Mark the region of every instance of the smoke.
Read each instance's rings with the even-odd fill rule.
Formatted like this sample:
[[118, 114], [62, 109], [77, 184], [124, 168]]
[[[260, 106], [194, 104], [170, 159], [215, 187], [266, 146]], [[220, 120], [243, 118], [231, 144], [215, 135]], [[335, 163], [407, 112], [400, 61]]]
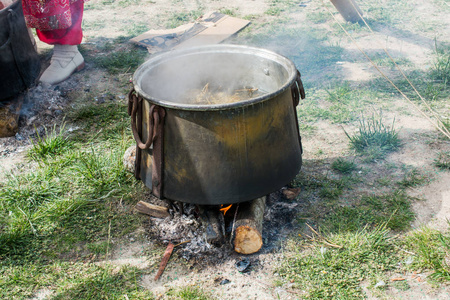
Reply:
[[260, 53], [246, 48], [237, 48], [232, 46], [222, 45], [218, 47], [202, 48], [194, 48], [183, 51], [177, 51], [169, 52], [150, 60], [136, 73], [135, 82], [148, 95], [154, 99], [180, 104], [192, 104], [186, 94], [190, 91], [200, 91], [206, 87], [213, 91], [222, 91], [231, 95], [234, 91], [245, 88], [255, 88], [266, 93], [271, 93], [280, 89], [290, 77], [289, 68], [284, 61], [280, 61], [265, 52]]

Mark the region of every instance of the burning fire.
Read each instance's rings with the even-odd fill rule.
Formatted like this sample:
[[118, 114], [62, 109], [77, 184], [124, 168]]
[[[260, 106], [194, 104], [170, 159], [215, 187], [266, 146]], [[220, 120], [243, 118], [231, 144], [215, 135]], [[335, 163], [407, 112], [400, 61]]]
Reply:
[[232, 204], [229, 205], [224, 207], [224, 205], [221, 205], [220, 211], [223, 213], [224, 216], [228, 210], [232, 207]]

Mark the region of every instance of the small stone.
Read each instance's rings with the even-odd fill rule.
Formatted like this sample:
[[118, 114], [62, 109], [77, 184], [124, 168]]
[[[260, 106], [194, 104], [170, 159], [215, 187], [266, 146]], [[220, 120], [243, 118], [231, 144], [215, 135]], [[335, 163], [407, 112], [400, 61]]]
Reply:
[[244, 259], [236, 263], [236, 267], [239, 272], [243, 273], [249, 271], [250, 261], [248, 259]]
[[220, 285], [224, 285], [229, 283], [231, 282], [227, 279], [225, 279], [221, 281], [220, 284]]
[[24, 140], [24, 138], [21, 134], [17, 133], [15, 135], [15, 139], [19, 141]]

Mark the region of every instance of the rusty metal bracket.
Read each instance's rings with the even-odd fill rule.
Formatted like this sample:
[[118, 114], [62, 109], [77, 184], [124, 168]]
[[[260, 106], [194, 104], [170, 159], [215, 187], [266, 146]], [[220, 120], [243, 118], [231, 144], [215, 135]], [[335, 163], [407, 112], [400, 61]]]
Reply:
[[163, 179], [164, 157], [164, 133], [165, 109], [159, 106], [152, 105], [150, 109], [150, 113], [153, 118], [151, 118], [154, 125], [153, 148], [152, 181], [152, 190], [153, 194], [159, 198], [163, 198]]
[[141, 140], [142, 132], [142, 113], [143, 97], [139, 97], [133, 88], [128, 95], [128, 114], [132, 117], [131, 125], [133, 136], [136, 142], [136, 151], [135, 174], [136, 179], [140, 179], [141, 157], [141, 151], [149, 149], [153, 144], [152, 155], [152, 193], [160, 199], [162, 196], [162, 192], [163, 182], [162, 178], [163, 172], [163, 163], [164, 129], [163, 131], [165, 116], [166, 113], [164, 108], [160, 106], [152, 104], [150, 105], [149, 114], [149, 123], [147, 127], [148, 131], [147, 140], [145, 143]]
[[301, 80], [301, 75], [299, 71], [297, 69], [297, 74], [295, 80], [295, 81], [291, 87], [291, 91], [294, 103], [294, 106], [297, 106], [299, 103], [300, 98], [303, 99], [306, 97], [302, 81]]
[[292, 97], [293, 101], [293, 106], [295, 117], [296, 125], [301, 153], [303, 154], [303, 150], [301, 141], [301, 137], [299, 129], [298, 116], [296, 108], [298, 106], [300, 98], [303, 99], [306, 97], [302, 81], [301, 80], [301, 75], [299, 71], [297, 69], [297, 73], [295, 81], [292, 85], [291, 88]]

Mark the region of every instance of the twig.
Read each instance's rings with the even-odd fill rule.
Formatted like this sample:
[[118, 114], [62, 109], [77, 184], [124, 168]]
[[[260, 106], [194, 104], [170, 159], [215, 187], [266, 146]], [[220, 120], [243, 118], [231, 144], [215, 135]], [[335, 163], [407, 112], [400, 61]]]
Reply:
[[108, 259], [109, 251], [110, 240], [111, 224], [111, 220], [109, 220], [108, 231], [107, 245], [106, 254], [106, 259]]
[[235, 223], [237, 216], [237, 215], [239, 208], [239, 203], [238, 203], [236, 208], [233, 220], [233, 224], [232, 229], [230, 236], [230, 245], [234, 246], [232, 242], [234, 237], [235, 227]]
[[416, 256], [417, 254], [406, 250], [401, 248], [398, 246], [394, 244], [394, 247], [401, 251], [406, 253], [412, 255]]
[[310, 229], [314, 233], [321, 239], [322, 239], [325, 244], [331, 247], [337, 248], [340, 249], [344, 247], [339, 245], [333, 244], [333, 243], [329, 241], [314, 229], [307, 223], [306, 224]]
[[164, 254], [157, 273], [154, 279], [156, 281], [157, 281], [164, 271], [165, 268], [169, 260], [174, 248], [174, 246], [170, 241], [169, 243]]
[[174, 248], [175, 248], [183, 244], [191, 242], [191, 240], [186, 240], [188, 241], [184, 241], [179, 243], [174, 246]]

